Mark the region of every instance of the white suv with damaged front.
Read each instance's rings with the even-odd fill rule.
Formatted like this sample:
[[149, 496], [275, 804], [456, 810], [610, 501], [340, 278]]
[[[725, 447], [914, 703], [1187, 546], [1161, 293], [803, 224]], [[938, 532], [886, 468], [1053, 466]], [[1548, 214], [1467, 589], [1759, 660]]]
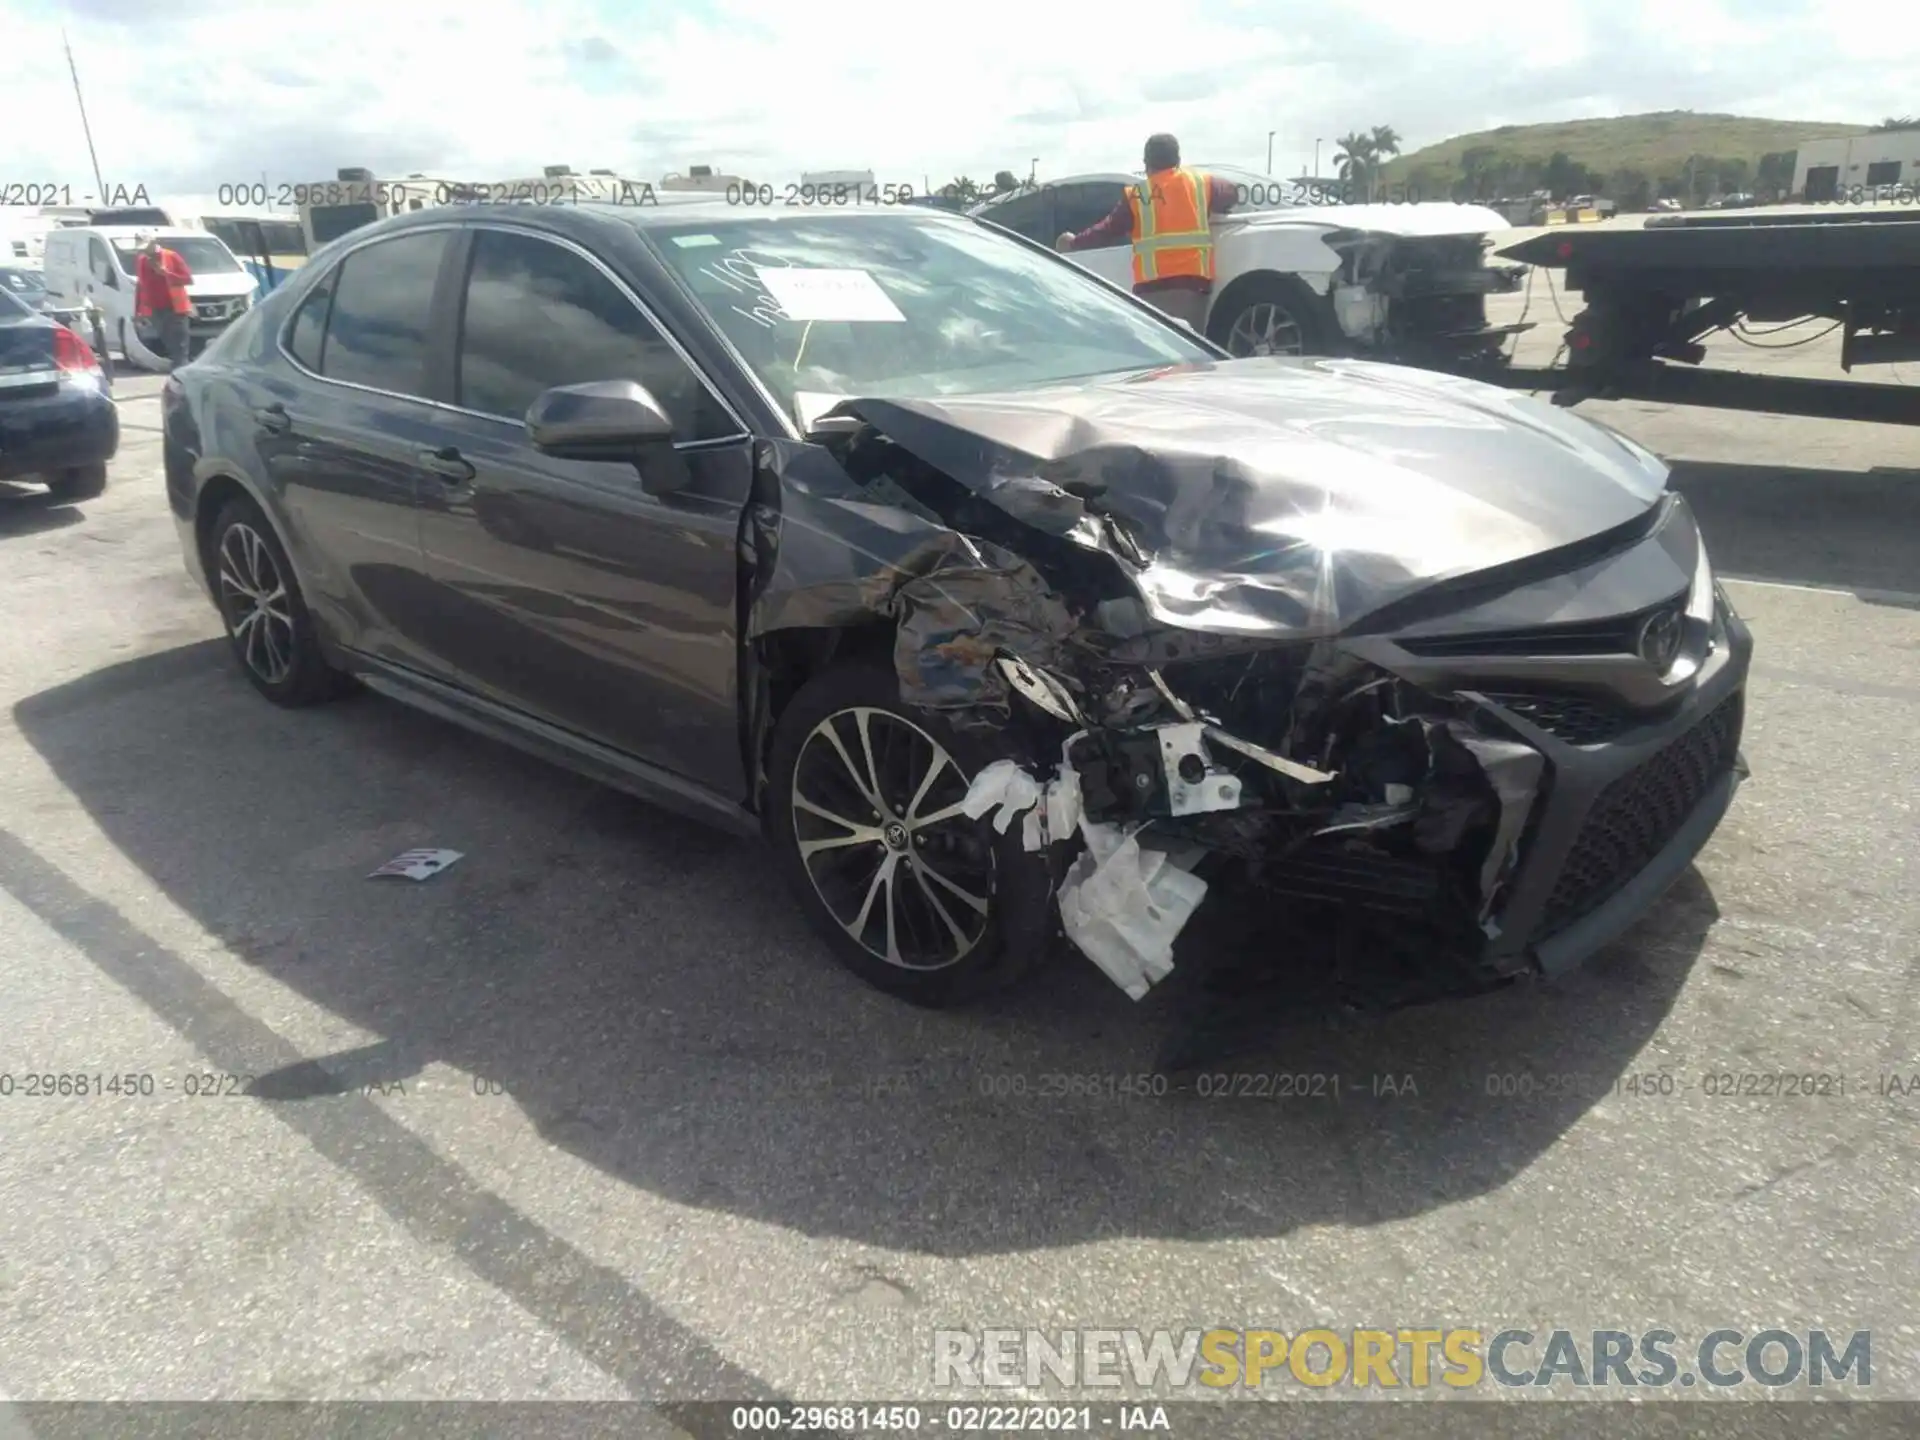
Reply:
[[[1370, 203], [1344, 182], [1288, 181], [1231, 166], [1190, 167], [1233, 186], [1234, 208], [1213, 218], [1216, 276], [1204, 327], [1206, 336], [1235, 356], [1355, 354], [1469, 372], [1504, 363], [1504, 349], [1530, 323], [1490, 324], [1485, 296], [1514, 288], [1520, 267], [1488, 264], [1489, 233], [1512, 228], [1502, 214], [1482, 206], [1400, 196]], [[1102, 173], [1075, 176], [1007, 193], [976, 206], [970, 213], [1050, 247], [1061, 233], [1082, 233], [1113, 212], [1142, 176]], [[1132, 246], [1122, 238], [1100, 246], [1076, 246], [1066, 258], [1115, 285], [1132, 286]]]

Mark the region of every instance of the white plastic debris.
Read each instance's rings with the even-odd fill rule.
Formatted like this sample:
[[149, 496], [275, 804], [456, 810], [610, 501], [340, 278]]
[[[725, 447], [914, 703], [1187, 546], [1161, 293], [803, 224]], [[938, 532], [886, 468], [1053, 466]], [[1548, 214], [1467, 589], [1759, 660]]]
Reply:
[[401, 876], [416, 881], [424, 881], [442, 872], [463, 857], [463, 852], [445, 849], [421, 848], [403, 852], [370, 873], [367, 878]]
[[1023, 814], [1023, 848], [1035, 852], [1078, 831], [1087, 845], [1062, 882], [1057, 901], [1068, 938], [1135, 1001], [1173, 971], [1172, 944], [1207, 892], [1206, 883], [1188, 871], [1206, 852], [1199, 846], [1183, 845], [1175, 852], [1150, 839], [1144, 846], [1130, 831], [1085, 818], [1080, 776], [1064, 755], [1054, 779], [1044, 783], [1011, 760], [994, 761], [975, 776], [961, 810], [975, 820], [993, 812], [996, 829], [1004, 835], [1015, 816]]
[[1014, 817], [1036, 805], [1043, 794], [1039, 783], [1013, 760], [993, 761], [975, 776], [962, 803], [962, 812], [972, 819], [978, 819], [997, 808], [993, 823], [998, 833], [1005, 834]]
[[1067, 937], [1133, 1000], [1143, 999], [1153, 985], [1173, 971], [1172, 944], [1207, 892], [1206, 883], [1178, 866], [1166, 851], [1142, 846], [1136, 838], [1114, 826], [1082, 820], [1081, 830], [1089, 849], [1076, 859], [1061, 886], [1059, 907]]
[[1055, 780], [1048, 785], [1045, 798], [1045, 832], [1049, 837], [1060, 838], [1071, 836], [1080, 825], [1083, 813], [1083, 802], [1080, 778], [1076, 770], [1063, 759]]

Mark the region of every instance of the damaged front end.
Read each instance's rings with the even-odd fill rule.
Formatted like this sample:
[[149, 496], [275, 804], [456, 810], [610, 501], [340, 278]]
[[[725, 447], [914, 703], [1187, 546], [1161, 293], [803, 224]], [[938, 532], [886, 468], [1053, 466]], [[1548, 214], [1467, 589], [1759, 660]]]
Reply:
[[[1052, 862], [1060, 928], [1073, 944], [1136, 1000], [1172, 971], [1174, 943], [1197, 915], [1234, 920], [1219, 933], [1276, 979], [1363, 1006], [1391, 1005], [1494, 986], [1533, 968], [1525, 937], [1501, 933], [1523, 856], [1553, 789], [1552, 740], [1471, 688], [1417, 682], [1380, 663], [1379, 637], [1358, 624], [1421, 591], [1650, 525], [1664, 486], [1632, 455], [1597, 451], [1585, 458], [1611, 485], [1575, 492], [1565, 507], [1494, 442], [1530, 426], [1409, 391], [1386, 423], [1408, 434], [1423, 405], [1461, 448], [1460, 473], [1438, 476], [1347, 451], [1348, 484], [1287, 482], [1272, 452], [1326, 460], [1327, 436], [1349, 421], [1350, 403], [1316, 431], [1312, 382], [1294, 401], [1309, 423], [1279, 437], [1258, 422], [1255, 403], [1271, 406], [1282, 371], [1239, 381], [1218, 370], [1159, 372], [1088, 401], [1086, 390], [970, 401], [961, 424], [937, 402], [850, 401], [763, 470], [781, 477], [753, 532], [749, 629], [760, 645], [788, 629], [876, 625], [886, 633], [902, 699], [963, 729], [992, 734], [1000, 759], [975, 775], [964, 809]], [[1153, 383], [1207, 386], [1204, 407], [1145, 415]], [[1558, 433], [1544, 437], [1550, 461], [1571, 445]]]
[[976, 778], [968, 806], [1003, 827], [1019, 816], [1028, 849], [1078, 842], [1084, 847], [1061, 885], [1060, 912], [1067, 937], [1135, 999], [1171, 971], [1173, 941], [1213, 885], [1271, 918], [1283, 912], [1308, 933], [1270, 937], [1276, 974], [1293, 962], [1338, 962], [1334, 947], [1314, 944], [1339, 928], [1353, 935], [1418, 932], [1415, 963], [1402, 988], [1413, 994], [1479, 987], [1503, 977], [1477, 964], [1543, 777], [1544, 757], [1527, 745], [1479, 732], [1468, 703], [1439, 701], [1323, 642], [1157, 667], [1096, 666], [1080, 673], [1080, 724], [1062, 739], [1058, 761], [1045, 769], [1005, 759]]

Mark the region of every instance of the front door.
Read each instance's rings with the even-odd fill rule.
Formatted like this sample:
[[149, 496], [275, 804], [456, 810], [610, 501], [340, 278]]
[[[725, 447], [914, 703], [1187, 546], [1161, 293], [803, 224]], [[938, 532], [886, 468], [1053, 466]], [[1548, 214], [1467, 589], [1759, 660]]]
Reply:
[[[455, 412], [443, 417], [446, 444], [421, 514], [437, 654], [457, 685], [735, 797], [746, 794], [737, 715], [739, 528], [753, 473], [750, 438], [627, 289], [584, 252], [551, 238], [505, 228], [478, 228], [473, 237], [455, 356]], [[676, 441], [625, 464], [560, 460], [540, 454], [528, 442], [523, 417], [536, 396], [555, 385], [628, 378], [645, 385], [676, 422]]]

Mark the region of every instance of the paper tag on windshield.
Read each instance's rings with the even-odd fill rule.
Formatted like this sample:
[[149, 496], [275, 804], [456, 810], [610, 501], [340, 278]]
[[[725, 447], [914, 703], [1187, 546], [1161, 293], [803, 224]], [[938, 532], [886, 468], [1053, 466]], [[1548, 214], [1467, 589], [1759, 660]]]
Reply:
[[904, 322], [905, 317], [868, 271], [853, 269], [809, 269], [786, 267], [756, 267], [757, 279], [790, 321]]

